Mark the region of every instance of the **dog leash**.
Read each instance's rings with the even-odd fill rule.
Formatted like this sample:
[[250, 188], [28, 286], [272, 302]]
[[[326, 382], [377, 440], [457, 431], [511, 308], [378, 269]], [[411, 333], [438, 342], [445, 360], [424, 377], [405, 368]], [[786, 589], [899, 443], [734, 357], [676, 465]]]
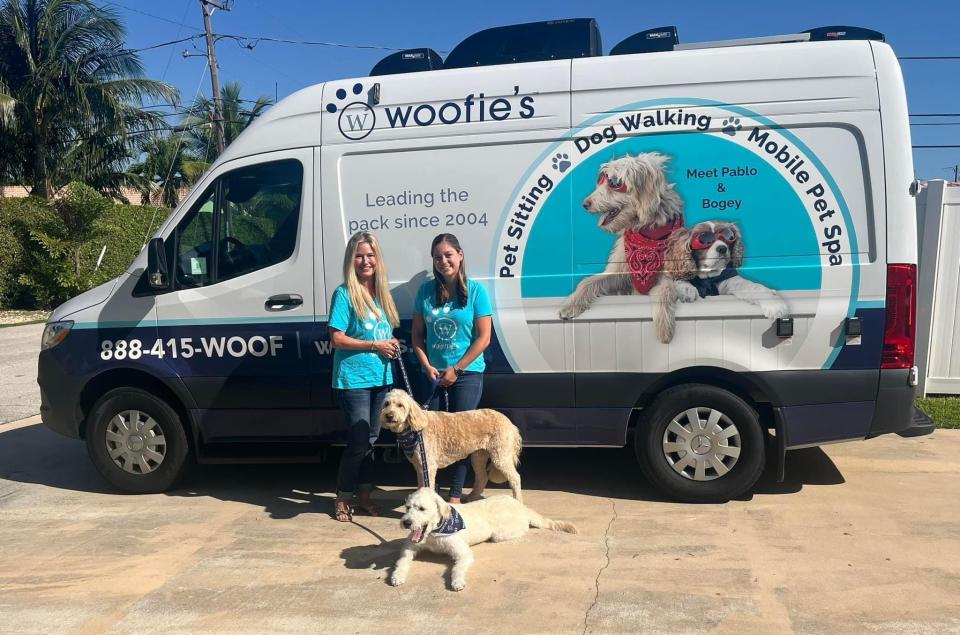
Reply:
[[[415, 398], [407, 372], [400, 353], [399, 347], [393, 347], [396, 354], [396, 360], [400, 368], [402, 377], [404, 382], [405, 389], [411, 396]], [[432, 382], [431, 392], [426, 401], [420, 404], [423, 410], [428, 410], [430, 402], [436, 394], [440, 387], [439, 377]], [[443, 388], [446, 410], [448, 413], [450, 411], [449, 394], [446, 388]]]
[[[421, 467], [421, 471], [424, 487], [431, 487], [425, 447], [421, 431], [410, 431], [396, 435], [397, 450], [402, 452], [409, 457], [416, 451], [419, 456]], [[401, 356], [399, 347], [394, 347], [396, 357], [407, 392], [415, 400], [414, 394]], [[421, 407], [425, 410], [429, 410], [429, 404], [435, 395], [439, 387], [439, 377], [433, 381], [431, 393], [426, 401]], [[444, 387], [444, 393], [447, 411], [449, 412], [449, 393]]]

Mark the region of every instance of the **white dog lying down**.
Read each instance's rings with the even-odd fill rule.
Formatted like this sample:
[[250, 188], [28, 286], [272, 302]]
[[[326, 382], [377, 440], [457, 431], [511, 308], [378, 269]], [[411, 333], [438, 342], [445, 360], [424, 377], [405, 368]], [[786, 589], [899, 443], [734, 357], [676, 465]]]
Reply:
[[401, 520], [402, 527], [412, 530], [389, 579], [391, 585], [398, 586], [404, 583], [416, 553], [421, 550], [450, 555], [455, 560], [451, 572], [451, 589], [459, 591], [465, 587], [466, 573], [474, 559], [470, 546], [488, 541], [498, 542], [519, 538], [531, 527], [576, 534], [577, 528], [572, 523], [547, 519], [510, 497], [501, 495], [461, 505], [450, 505], [430, 488], [420, 488], [408, 497], [406, 503], [407, 509]]
[[[492, 409], [484, 409], [452, 413], [423, 410], [405, 390], [395, 389], [390, 391], [384, 401], [380, 415], [381, 425], [399, 436], [414, 435], [409, 446], [401, 439], [404, 450], [417, 473], [418, 487], [436, 484], [436, 471], [470, 456], [475, 476], [474, 486], [466, 500], [476, 500], [481, 497], [488, 480], [497, 483], [509, 482], [514, 498], [522, 500], [520, 475], [517, 471], [522, 444], [519, 431], [506, 416]], [[411, 444], [422, 439], [426, 457], [428, 481], [424, 481], [421, 458]]]

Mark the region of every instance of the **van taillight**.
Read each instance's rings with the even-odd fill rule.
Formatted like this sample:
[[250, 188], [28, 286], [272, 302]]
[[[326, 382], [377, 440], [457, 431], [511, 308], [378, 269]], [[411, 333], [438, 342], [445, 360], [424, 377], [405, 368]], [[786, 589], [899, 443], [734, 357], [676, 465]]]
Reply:
[[916, 280], [917, 266], [913, 264], [888, 264], [887, 271], [886, 302], [886, 319], [881, 364], [881, 368], [890, 369], [910, 369], [914, 364], [916, 313]]

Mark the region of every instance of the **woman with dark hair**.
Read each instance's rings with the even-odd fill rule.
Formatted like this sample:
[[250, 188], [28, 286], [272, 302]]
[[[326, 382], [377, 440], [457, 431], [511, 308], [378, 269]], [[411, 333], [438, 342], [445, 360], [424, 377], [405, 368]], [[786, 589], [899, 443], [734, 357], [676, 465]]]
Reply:
[[[454, 235], [446, 233], [437, 236], [432, 243], [431, 250], [434, 278], [425, 282], [418, 291], [414, 306], [412, 329], [413, 348], [432, 386], [437, 383], [429, 404], [431, 410], [440, 409], [442, 392], [446, 391], [449, 402], [449, 410], [455, 413], [478, 408], [483, 386], [484, 350], [489, 346], [492, 329], [492, 310], [488, 293], [482, 285], [467, 278], [463, 251], [458, 240]], [[453, 475], [449, 496], [450, 503], [459, 503], [469, 466], [469, 458], [452, 465]]]

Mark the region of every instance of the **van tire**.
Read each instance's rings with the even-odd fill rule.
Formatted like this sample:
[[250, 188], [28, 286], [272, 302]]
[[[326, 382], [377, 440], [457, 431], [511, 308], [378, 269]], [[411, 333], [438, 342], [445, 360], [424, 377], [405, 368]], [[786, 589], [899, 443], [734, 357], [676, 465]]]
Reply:
[[[725, 502], [742, 494], [753, 487], [765, 468], [765, 436], [756, 411], [740, 397], [726, 390], [704, 384], [685, 384], [665, 390], [643, 414], [635, 435], [635, 450], [642, 470], [650, 482], [672, 499], [684, 502], [703, 503]], [[700, 425], [703, 435], [694, 434], [693, 425]], [[690, 423], [695, 415], [697, 423]]]
[[[98, 400], [89, 414], [86, 437], [88, 453], [97, 470], [111, 485], [124, 492], [140, 494], [161, 493], [173, 487], [184, 473], [189, 451], [187, 436], [179, 416], [171, 406], [153, 394], [142, 389], [129, 387], [112, 389]], [[129, 421], [135, 418], [137, 423], [131, 427]]]

